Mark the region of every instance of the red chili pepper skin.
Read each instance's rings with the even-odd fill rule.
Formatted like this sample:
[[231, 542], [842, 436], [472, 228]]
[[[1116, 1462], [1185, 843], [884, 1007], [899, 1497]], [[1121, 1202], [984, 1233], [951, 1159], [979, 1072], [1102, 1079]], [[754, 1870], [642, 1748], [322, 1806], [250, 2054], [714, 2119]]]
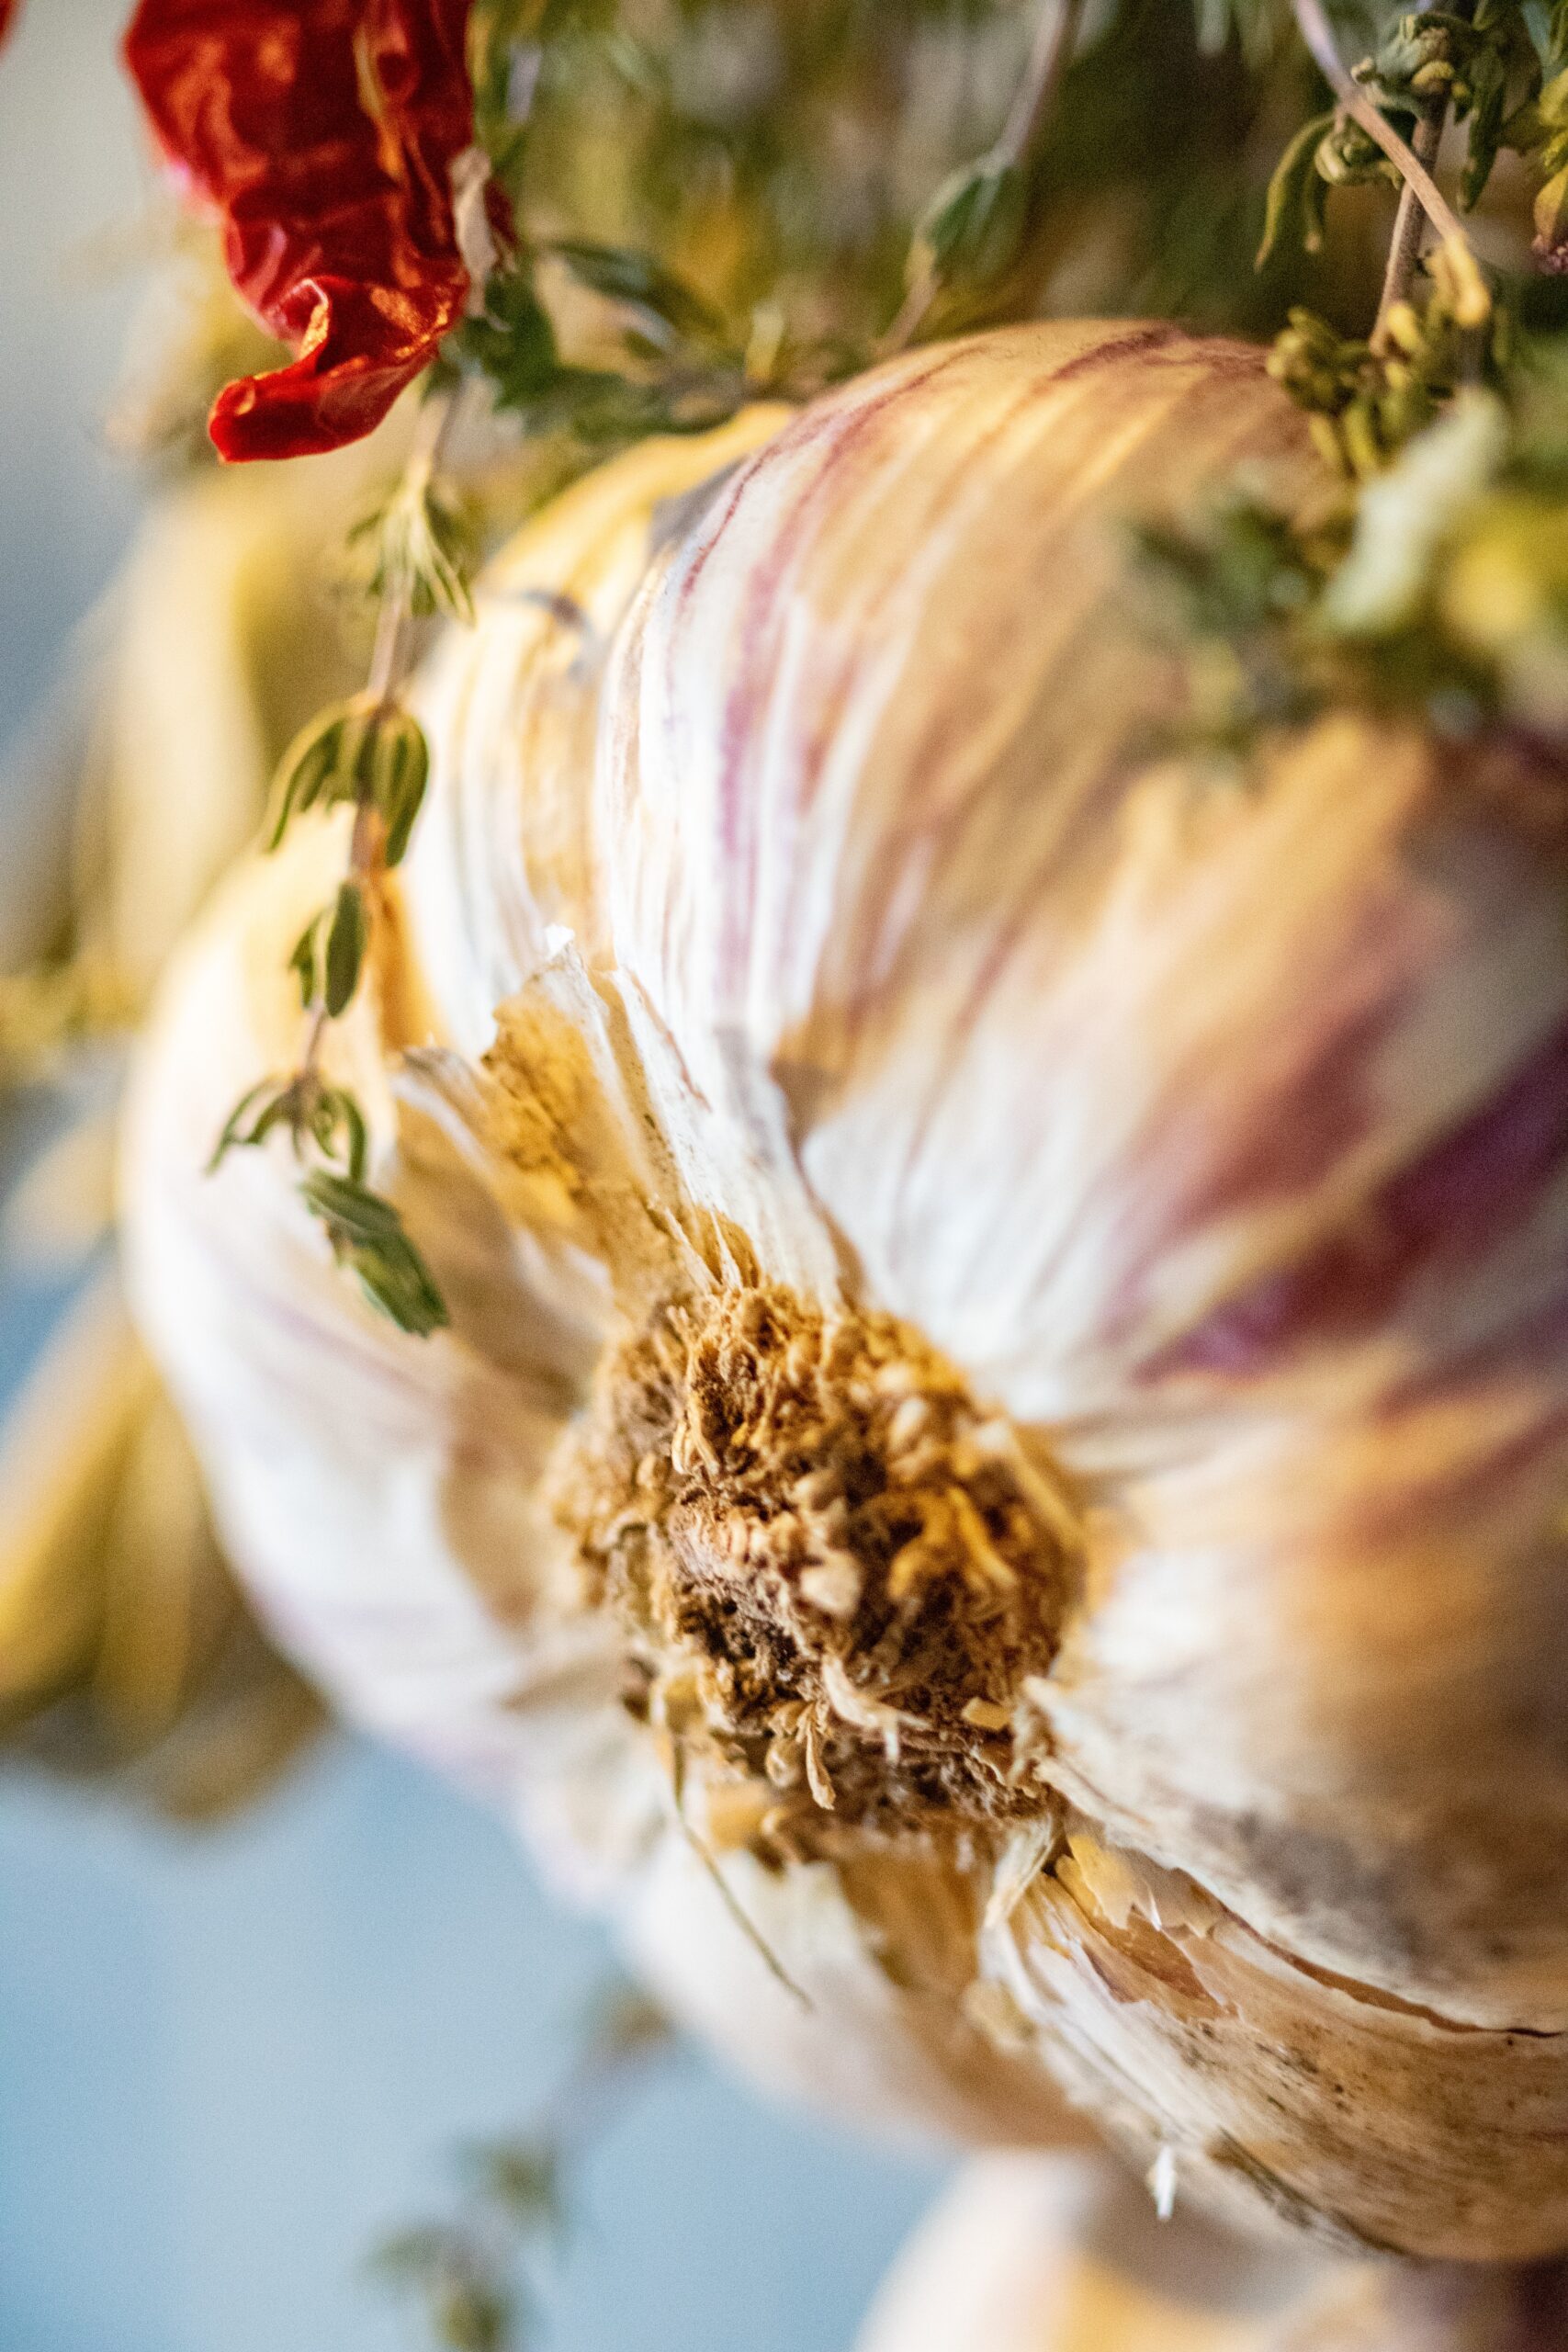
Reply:
[[4, 42], [13, 25], [19, 9], [19, 0], [0, 0], [0, 43]]
[[186, 187], [220, 215], [226, 264], [235, 287], [265, 325], [298, 352], [291, 365], [227, 387], [214, 405], [209, 430], [220, 457], [231, 461], [295, 457], [336, 448], [370, 432], [461, 317], [469, 284], [455, 232], [450, 166], [472, 140], [473, 103], [464, 54], [468, 0], [142, 0], [125, 36], [124, 56], [163, 152]]

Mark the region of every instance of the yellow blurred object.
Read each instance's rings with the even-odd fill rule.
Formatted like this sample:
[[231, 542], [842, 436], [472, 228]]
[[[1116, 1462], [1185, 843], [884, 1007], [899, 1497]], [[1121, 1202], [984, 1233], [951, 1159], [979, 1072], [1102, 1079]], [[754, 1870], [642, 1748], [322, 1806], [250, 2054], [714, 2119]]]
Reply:
[[[61, 1051], [74, 1040], [132, 1025], [173, 944], [259, 821], [278, 751], [306, 715], [357, 677], [362, 658], [332, 613], [325, 559], [361, 506], [394, 447], [265, 474], [189, 473], [155, 500], [103, 612], [108, 644], [89, 682], [85, 757], [75, 779], [74, 856], [65, 898], [38, 928], [58, 943], [49, 965], [0, 978], [0, 1050], [14, 1079], [48, 1080], [68, 1069]], [[70, 1774], [114, 1775], [133, 1796], [189, 1819], [221, 1811], [260, 1789], [321, 1724], [320, 1706], [273, 1651], [227, 1572], [184, 1431], [128, 1324], [112, 1272], [95, 1277], [0, 1430], [0, 1750]], [[89, 1089], [15, 1184], [0, 1221], [0, 1254], [11, 1271], [64, 1272], [87, 1264], [112, 1225], [109, 1105], [102, 1085]], [[43, 876], [23, 887], [48, 897]]]
[[16, 1753], [74, 1775], [126, 1774], [137, 1793], [174, 1815], [197, 1819], [243, 1801], [271, 1778], [320, 1725], [321, 1709], [304, 1686], [270, 1649], [233, 1585], [214, 1536], [198, 1474], [184, 1433], [128, 1323], [114, 1274], [99, 1275], [59, 1332], [11, 1416], [0, 1445], [0, 1739]]

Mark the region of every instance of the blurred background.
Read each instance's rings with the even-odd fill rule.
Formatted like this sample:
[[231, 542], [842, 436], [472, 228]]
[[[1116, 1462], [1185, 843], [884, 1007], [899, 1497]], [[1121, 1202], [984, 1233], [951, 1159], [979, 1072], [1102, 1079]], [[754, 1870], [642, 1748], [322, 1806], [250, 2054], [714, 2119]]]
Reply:
[[[430, 2342], [417, 2316], [367, 2274], [367, 2256], [390, 2232], [450, 2210], [461, 2148], [523, 2129], [569, 2069], [612, 1962], [596, 1932], [548, 1908], [499, 1827], [391, 1758], [338, 1734], [311, 1747], [269, 1795], [211, 1827], [175, 1828], [117, 1799], [14, 1764], [0, 1770], [0, 2346], [37, 2352], [387, 2352]], [[31, 0], [0, 73], [0, 945], [6, 966], [38, 947], [36, 913], [58, 873], [65, 828], [49, 747], [64, 721], [78, 635], [135, 526], [139, 477], [109, 449], [104, 424], [137, 286], [133, 254], [151, 185], [114, 53], [122, 0]], [[682, 2050], [647, 2068], [572, 2184], [570, 2229], [533, 2346], [568, 2352], [828, 2352], [847, 2346], [878, 2275], [938, 2180], [933, 2164], [857, 2150], [816, 2125], [763, 2109]], [[34, 1271], [0, 1288], [0, 1390], [14, 1396], [81, 1278]], [[7, 1184], [38, 1147], [37, 1125], [12, 1117], [0, 1131]]]

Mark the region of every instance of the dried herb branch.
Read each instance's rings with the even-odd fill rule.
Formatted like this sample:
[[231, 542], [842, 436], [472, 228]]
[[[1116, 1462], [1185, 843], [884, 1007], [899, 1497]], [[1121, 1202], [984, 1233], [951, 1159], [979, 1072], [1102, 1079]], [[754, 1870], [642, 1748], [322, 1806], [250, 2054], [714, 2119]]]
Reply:
[[[1450, 738], [1506, 733], [1545, 772], [1568, 772], [1568, 595], [1560, 548], [1568, 543], [1568, 344], [1518, 345], [1492, 302], [1457, 220], [1429, 175], [1450, 112], [1472, 126], [1463, 200], [1475, 201], [1504, 143], [1553, 159], [1538, 129], [1539, 101], [1552, 59], [1540, 48], [1540, 24], [1506, 0], [1401, 16], [1376, 53], [1349, 73], [1341, 62], [1321, 0], [1291, 0], [1301, 32], [1339, 100], [1340, 115], [1306, 124], [1282, 162], [1271, 192], [1269, 241], [1299, 200], [1312, 237], [1323, 186], [1369, 170], [1335, 126], [1348, 117], [1375, 143], [1378, 171], [1398, 170], [1403, 183], [1376, 322], [1369, 340], [1351, 339], [1298, 308], [1270, 352], [1269, 372], [1307, 413], [1318, 448], [1346, 486], [1304, 521], [1274, 507], [1245, 483], [1221, 490], [1200, 517], [1144, 529], [1137, 544], [1188, 651], [1189, 710], [1181, 739], [1248, 766], [1261, 740], [1337, 707], [1413, 716]], [[1387, 118], [1392, 111], [1414, 125], [1408, 145]], [[1421, 261], [1428, 220], [1443, 241]]]
[[[1374, 353], [1387, 349], [1391, 321], [1397, 306], [1408, 301], [1429, 215], [1416, 182], [1407, 176], [1402, 187], [1376, 320], [1370, 341]], [[1435, 168], [1449, 113], [1449, 101], [1445, 87], [1441, 96], [1429, 102], [1416, 121], [1411, 142], [1411, 153], [1428, 175]], [[1450, 0], [1450, 13], [1457, 21], [1467, 24], [1473, 13], [1474, 0]]]
[[1321, 0], [1292, 0], [1296, 19], [1308, 50], [1345, 110], [1391, 160], [1404, 185], [1411, 188], [1438, 235], [1469, 252], [1469, 243], [1461, 225], [1425, 164], [1395, 130], [1344, 65], [1335, 36]]
[[397, 2232], [372, 2256], [372, 2269], [392, 2291], [418, 2301], [434, 2343], [447, 2352], [528, 2352], [539, 2343], [549, 2264], [569, 2232], [576, 2172], [600, 2140], [620, 2120], [652, 2062], [670, 2048], [671, 2030], [661, 2012], [638, 1993], [617, 1989], [598, 2003], [582, 2048], [527, 2132], [468, 2149], [460, 2163], [466, 2195], [457, 2214]]

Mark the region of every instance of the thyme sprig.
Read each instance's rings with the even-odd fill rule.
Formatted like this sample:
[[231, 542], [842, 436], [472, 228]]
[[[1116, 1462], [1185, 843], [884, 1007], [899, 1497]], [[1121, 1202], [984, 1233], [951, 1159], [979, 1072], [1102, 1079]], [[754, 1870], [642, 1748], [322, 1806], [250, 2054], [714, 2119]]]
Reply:
[[[1447, 43], [1471, 28], [1457, 14], [1445, 28], [1432, 14], [1401, 19], [1394, 35], [1398, 62], [1389, 62], [1388, 46], [1352, 73], [1344, 64], [1322, 0], [1292, 0], [1304, 45], [1335, 94], [1337, 104], [1314, 153], [1303, 192], [1318, 181], [1392, 176], [1425, 214], [1447, 247], [1451, 274], [1462, 285], [1478, 325], [1485, 317], [1489, 300], [1469, 238], [1427, 166], [1435, 157], [1435, 142], [1424, 158], [1403, 135], [1415, 120], [1426, 125], [1434, 113], [1438, 129], [1453, 91], [1452, 65], [1440, 74], [1423, 47], [1422, 30], [1434, 28]], [[1304, 132], [1287, 153], [1285, 167], [1297, 172]], [[1394, 254], [1410, 232], [1396, 231]]]
[[1374, 50], [1350, 70], [1344, 65], [1323, 0], [1292, 0], [1302, 37], [1336, 97], [1334, 108], [1305, 122], [1284, 151], [1270, 190], [1262, 257], [1268, 258], [1292, 226], [1313, 250], [1321, 243], [1325, 199], [1331, 187], [1380, 178], [1400, 187], [1401, 198], [1373, 343], [1380, 345], [1388, 314], [1407, 297], [1427, 221], [1449, 247], [1454, 268], [1472, 271], [1473, 260], [1461, 220], [1432, 176], [1445, 124], [1450, 119], [1466, 129], [1466, 152], [1458, 191], [1460, 211], [1472, 212], [1486, 190], [1500, 153], [1510, 149], [1528, 161], [1542, 183], [1536, 204], [1537, 256], [1548, 269], [1568, 266], [1568, 13], [1557, 0], [1449, 0], [1448, 6], [1398, 14]]
[[[1313, 119], [1285, 152], [1270, 191], [1267, 248], [1293, 216], [1310, 239], [1320, 230], [1325, 190], [1338, 177], [1394, 173], [1403, 186], [1376, 325], [1365, 341], [1348, 336], [1297, 307], [1269, 354], [1269, 371], [1308, 415], [1315, 445], [1344, 486], [1305, 519], [1280, 510], [1243, 481], [1224, 486], [1197, 517], [1142, 527], [1135, 543], [1177, 630], [1187, 676], [1187, 715], [1177, 737], [1247, 765], [1262, 740], [1338, 707], [1412, 716], [1450, 737], [1507, 733], [1554, 773], [1568, 767], [1568, 341], [1517, 346], [1507, 312], [1496, 313], [1462, 230], [1429, 175], [1450, 112], [1471, 127], [1461, 201], [1475, 203], [1505, 143], [1552, 158], [1529, 119], [1568, 35], [1568, 7], [1527, 10], [1513, 0], [1460, 0], [1447, 10], [1402, 15], [1353, 74], [1342, 66], [1321, 0], [1292, 0], [1298, 25], [1339, 101], [1333, 115]], [[1442, 240], [1422, 262], [1420, 247], [1428, 222]]]
[[368, 583], [378, 600], [375, 644], [366, 692], [317, 716], [295, 740], [279, 768], [266, 846], [276, 851], [297, 819], [310, 809], [347, 803], [354, 810], [347, 872], [331, 900], [308, 922], [289, 956], [308, 1026], [301, 1058], [292, 1074], [263, 1080], [237, 1103], [218, 1140], [209, 1167], [216, 1170], [232, 1150], [263, 1147], [276, 1131], [287, 1133], [302, 1165], [299, 1195], [321, 1227], [336, 1261], [355, 1275], [368, 1302], [408, 1333], [426, 1337], [450, 1320], [441, 1292], [394, 1205], [366, 1182], [369, 1128], [353, 1091], [327, 1081], [321, 1066], [329, 1029], [347, 1013], [358, 993], [383, 903], [385, 876], [404, 856], [429, 779], [429, 752], [422, 727], [400, 699], [412, 621], [434, 612], [471, 619], [470, 546], [457, 506], [440, 482], [441, 458], [453, 417], [453, 395], [439, 392], [425, 401], [405, 471], [389, 499], [361, 526], [357, 537], [372, 549]]
[[548, 2267], [568, 2235], [574, 2174], [594, 2143], [623, 2114], [629, 2098], [670, 2043], [671, 2029], [660, 2010], [630, 1988], [602, 1997], [581, 2052], [529, 2130], [472, 2147], [460, 2159], [464, 2198], [457, 2213], [400, 2231], [380, 2244], [372, 2256], [372, 2270], [389, 2290], [418, 2303], [434, 2344], [449, 2352], [523, 2352], [540, 2342]]
[[1184, 661], [1189, 695], [1179, 742], [1218, 752], [1246, 770], [1265, 741], [1337, 707], [1415, 719], [1450, 740], [1506, 733], [1544, 771], [1568, 775], [1568, 339], [1524, 347], [1491, 388], [1462, 387], [1436, 418], [1410, 435], [1382, 468], [1304, 524], [1240, 483], [1229, 486], [1191, 521], [1142, 528], [1136, 543]]

